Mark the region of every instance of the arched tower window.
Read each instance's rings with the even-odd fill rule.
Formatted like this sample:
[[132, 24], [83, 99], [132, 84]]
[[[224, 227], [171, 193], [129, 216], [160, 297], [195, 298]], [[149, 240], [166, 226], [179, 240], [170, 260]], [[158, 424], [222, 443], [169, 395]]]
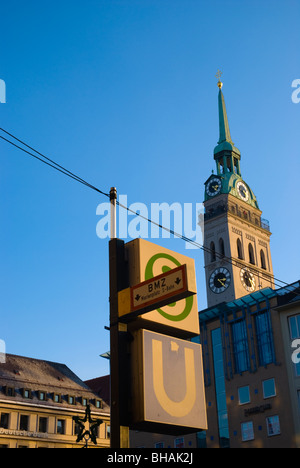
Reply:
[[212, 262], [216, 261], [216, 255], [215, 244], [216, 243], [212, 242], [210, 244], [210, 254], [211, 258], [210, 261]]
[[249, 255], [249, 263], [253, 264], [254, 266], [255, 262], [255, 259], [253, 246], [250, 242], [248, 247]]
[[266, 262], [265, 255], [262, 249], [260, 251], [261, 267], [261, 268], [266, 270]]
[[225, 256], [225, 250], [223, 238], [220, 238], [219, 241], [219, 252], [222, 258], [223, 257]]
[[237, 249], [238, 257], [239, 259], [243, 259], [242, 244], [240, 239], [238, 237], [237, 242]]

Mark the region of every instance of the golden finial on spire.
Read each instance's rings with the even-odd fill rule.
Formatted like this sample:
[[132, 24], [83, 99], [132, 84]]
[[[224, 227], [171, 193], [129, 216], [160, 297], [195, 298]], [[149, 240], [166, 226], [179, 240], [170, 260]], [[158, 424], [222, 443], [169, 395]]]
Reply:
[[222, 74], [222, 72], [218, 69], [216, 76], [215, 74], [216, 78], [218, 78], [218, 82], [217, 84], [220, 90], [222, 88], [223, 84], [220, 79], [220, 78]]

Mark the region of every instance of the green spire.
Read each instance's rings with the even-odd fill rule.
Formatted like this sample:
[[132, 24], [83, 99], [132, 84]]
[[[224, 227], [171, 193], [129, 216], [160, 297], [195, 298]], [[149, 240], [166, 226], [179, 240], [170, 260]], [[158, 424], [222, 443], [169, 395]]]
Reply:
[[219, 133], [220, 135], [218, 143], [219, 144], [224, 143], [222, 142], [226, 141], [230, 143], [233, 144], [231, 138], [228, 120], [225, 103], [224, 97], [220, 87], [218, 98], [219, 116]]
[[218, 83], [219, 91], [218, 99], [219, 117], [219, 140], [217, 145], [214, 150], [214, 155], [222, 151], [227, 150], [232, 151], [240, 156], [240, 152], [234, 145], [231, 138], [228, 120], [225, 102], [223, 94], [221, 89], [223, 84], [219, 79]]

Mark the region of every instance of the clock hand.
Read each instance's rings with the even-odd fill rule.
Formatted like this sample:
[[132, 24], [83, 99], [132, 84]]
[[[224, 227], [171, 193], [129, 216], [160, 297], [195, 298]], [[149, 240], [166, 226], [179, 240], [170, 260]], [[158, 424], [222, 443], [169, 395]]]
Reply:
[[240, 193], [244, 196], [246, 191], [245, 191], [244, 187], [241, 187], [240, 189]]
[[224, 288], [225, 286], [224, 282], [225, 283], [226, 282], [226, 278], [220, 279], [218, 277], [218, 283], [219, 281]]
[[248, 273], [246, 277], [247, 281], [250, 282], [251, 285], [252, 279], [249, 273]]

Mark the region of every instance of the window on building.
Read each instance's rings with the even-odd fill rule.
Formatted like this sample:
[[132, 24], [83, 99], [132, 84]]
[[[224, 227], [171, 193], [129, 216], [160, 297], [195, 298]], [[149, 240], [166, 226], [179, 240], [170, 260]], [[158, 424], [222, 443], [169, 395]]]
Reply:
[[15, 397], [15, 389], [16, 388], [7, 386], [6, 388], [5, 386], [5, 392], [6, 396], [13, 397]]
[[250, 390], [249, 386], [246, 386], [238, 388], [239, 404], [241, 405], [245, 404], [250, 403]]
[[263, 381], [262, 386], [263, 384], [263, 394], [265, 399], [268, 398], [270, 398], [276, 396], [275, 379], [270, 379]]
[[234, 158], [234, 172], [237, 174], [239, 174], [239, 162], [237, 158]]
[[253, 264], [254, 266], [255, 264], [255, 259], [253, 246], [250, 242], [248, 246], [249, 259], [249, 263]]
[[250, 367], [249, 351], [247, 333], [246, 325], [245, 320], [240, 320], [231, 324], [232, 337], [233, 349], [235, 368], [235, 373], [241, 373], [248, 370]]
[[76, 401], [75, 396], [71, 395], [68, 395], [68, 403], [71, 405], [75, 405], [76, 403]]
[[197, 448], [207, 448], [207, 443], [206, 438], [207, 436], [206, 431], [196, 432], [196, 442]]
[[58, 394], [54, 393], [53, 396], [53, 401], [56, 403], [61, 403], [62, 401], [62, 399], [61, 394]]
[[61, 435], [65, 434], [65, 420], [59, 419], [57, 421], [57, 434], [61, 434]]
[[219, 436], [220, 446], [222, 448], [230, 448], [229, 435], [228, 417], [226, 397], [225, 380], [224, 369], [223, 348], [222, 341], [221, 330], [222, 329], [218, 328], [214, 330], [213, 329], [211, 335], [212, 339], [213, 355], [214, 370], [215, 384], [216, 396], [218, 415]]
[[253, 422], [251, 421], [247, 422], [245, 422], [241, 424], [241, 427], [242, 441], [249, 441], [254, 440], [254, 433]]
[[75, 435], [79, 435], [81, 428], [81, 424], [77, 423], [74, 423], [74, 433]]
[[299, 338], [300, 338], [300, 314], [296, 315], [289, 317], [289, 322], [290, 336], [291, 340], [293, 340]]
[[212, 262], [216, 261], [216, 253], [215, 244], [216, 243], [212, 242], [210, 244], [210, 261]]
[[32, 398], [31, 397], [31, 390], [29, 389], [24, 388], [22, 394], [23, 392], [23, 398], [28, 399]]
[[8, 429], [9, 427], [9, 414], [7, 413], [1, 413], [0, 418], [0, 427], [4, 429]]
[[227, 157], [226, 166], [227, 164], [227, 172], [232, 172], [231, 157]]
[[184, 438], [182, 437], [178, 438], [176, 438], [174, 442], [174, 447], [177, 448], [184, 448], [185, 444], [184, 446]]
[[218, 169], [218, 173], [221, 174], [225, 174], [226, 170], [225, 170], [223, 158], [220, 158], [218, 161], [217, 165]]
[[234, 172], [238, 174], [238, 162], [237, 158], [233, 158], [234, 166]]
[[159, 443], [155, 443], [154, 446], [156, 448], [164, 448], [164, 442], [157, 442]]
[[265, 254], [261, 248], [260, 252], [261, 266], [261, 268], [266, 270], [266, 263]]
[[224, 242], [223, 238], [220, 238], [219, 241], [219, 250], [221, 257], [224, 257], [225, 255], [225, 249]]
[[20, 418], [20, 422], [19, 429], [22, 431], [28, 431], [29, 427], [29, 416], [27, 415], [21, 415]]
[[239, 259], [243, 259], [242, 244], [240, 239], [238, 237], [237, 242], [237, 249], [238, 257]]
[[46, 393], [42, 391], [40, 391], [39, 390], [38, 395], [39, 400], [44, 401], [46, 400]]
[[44, 417], [40, 417], [39, 420], [39, 432], [42, 433], [47, 433], [48, 422], [48, 418]]
[[267, 430], [268, 435], [269, 437], [281, 434], [279, 417], [277, 414], [276, 416], [274, 416], [266, 418]]
[[259, 366], [265, 366], [275, 361], [273, 338], [270, 320], [269, 312], [267, 311], [255, 315], [255, 322], [257, 343], [259, 362]]
[[97, 439], [98, 437], [99, 439], [100, 433], [100, 426], [96, 426], [94, 429], [94, 433]]

